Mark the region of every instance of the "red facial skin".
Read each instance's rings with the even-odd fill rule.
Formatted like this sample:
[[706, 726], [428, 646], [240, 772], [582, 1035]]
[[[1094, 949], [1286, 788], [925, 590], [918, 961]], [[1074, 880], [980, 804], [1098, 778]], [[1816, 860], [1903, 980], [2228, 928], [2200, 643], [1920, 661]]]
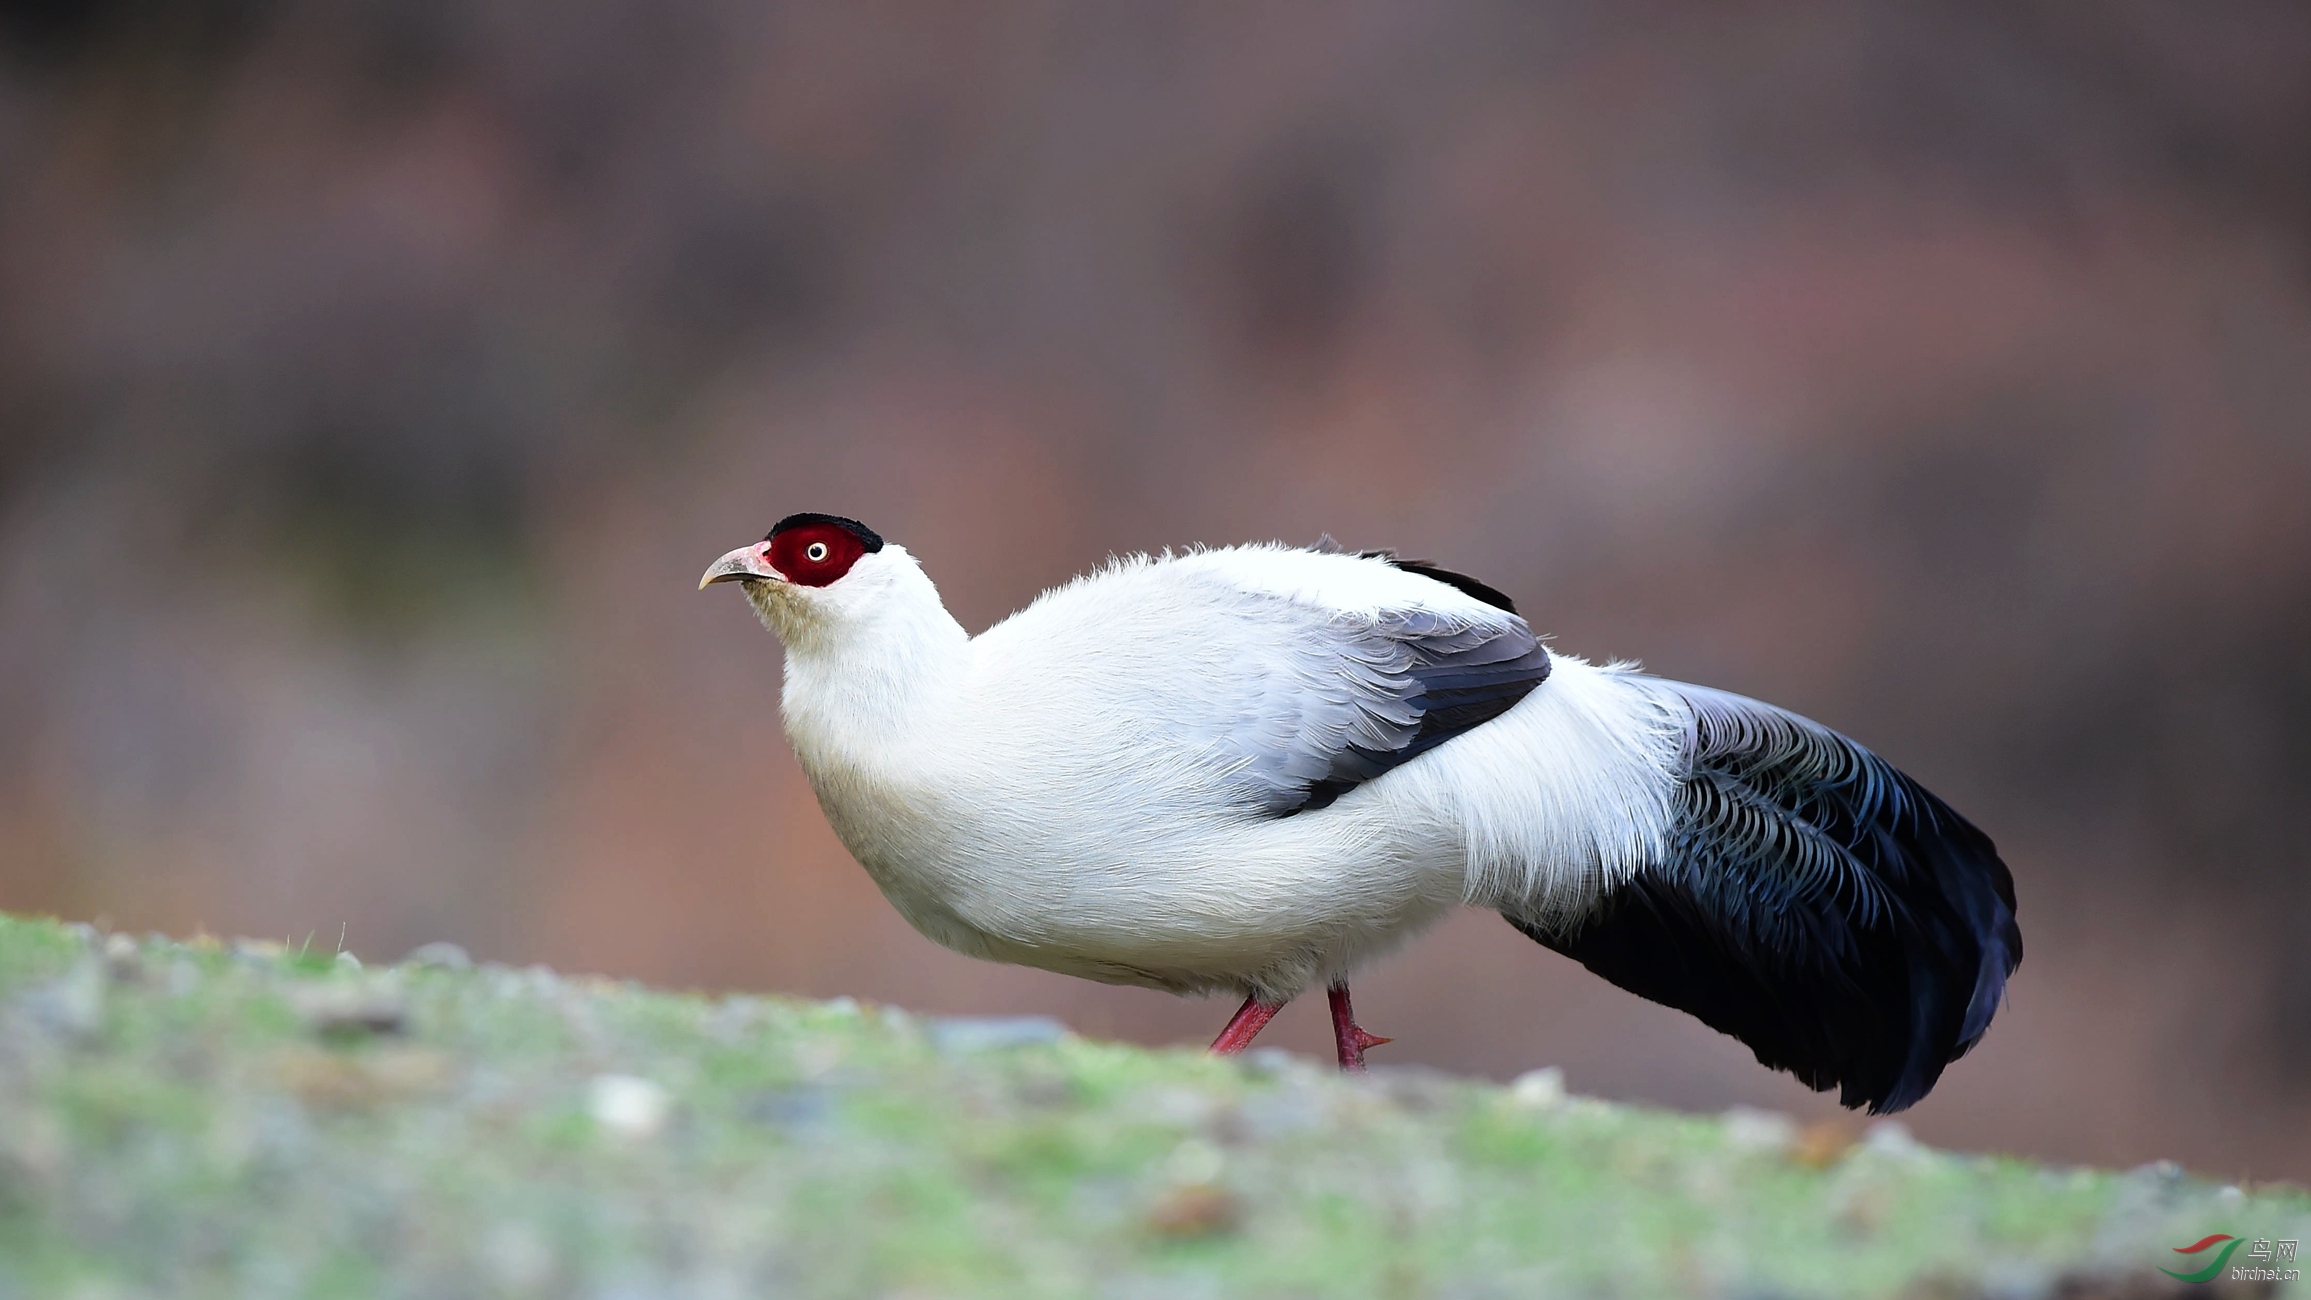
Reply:
[[785, 530], [770, 538], [766, 560], [787, 580], [797, 585], [823, 587], [841, 579], [865, 552], [865, 546], [851, 532], [837, 525], [822, 523], [807, 523]]

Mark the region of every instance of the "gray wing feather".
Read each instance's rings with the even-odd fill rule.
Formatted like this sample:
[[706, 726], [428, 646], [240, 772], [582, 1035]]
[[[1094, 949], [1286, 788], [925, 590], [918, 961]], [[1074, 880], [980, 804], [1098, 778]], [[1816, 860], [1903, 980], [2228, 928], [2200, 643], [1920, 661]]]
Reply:
[[1521, 618], [1505, 613], [1471, 616], [1410, 609], [1361, 619], [1274, 600], [1259, 615], [1270, 633], [1285, 633], [1284, 662], [1246, 698], [1247, 709], [1222, 736], [1222, 747], [1241, 772], [1260, 811], [1279, 817], [1326, 806], [1351, 789], [1506, 711], [1548, 677], [1550, 657]]

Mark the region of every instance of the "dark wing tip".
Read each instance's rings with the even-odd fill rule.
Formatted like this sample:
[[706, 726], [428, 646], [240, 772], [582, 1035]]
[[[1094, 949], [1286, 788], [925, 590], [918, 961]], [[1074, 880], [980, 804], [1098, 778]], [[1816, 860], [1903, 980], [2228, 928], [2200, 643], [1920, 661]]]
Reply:
[[[1442, 567], [1427, 561], [1402, 558], [1387, 549], [1358, 552], [1359, 558], [1380, 560], [1398, 569], [1440, 582], [1486, 604], [1512, 614], [1517, 612], [1512, 599], [1497, 589], [1474, 578]], [[1332, 541], [1327, 534], [1323, 542]]]
[[1642, 869], [1567, 933], [1558, 933], [1509, 917], [1520, 930], [1633, 993], [1687, 1012], [1750, 1047], [1762, 1065], [1789, 1072], [1815, 1090], [1839, 1089], [1841, 1104], [1887, 1114], [1914, 1105], [1985, 1032], [2022, 954], [2011, 876], [1989, 837], [1902, 773], [1843, 737], [1766, 706], [1737, 701], [1749, 713], [1731, 733], [1712, 736], [1707, 710], [1697, 733], [1696, 768], [1680, 790], [1680, 835], [1670, 860]]

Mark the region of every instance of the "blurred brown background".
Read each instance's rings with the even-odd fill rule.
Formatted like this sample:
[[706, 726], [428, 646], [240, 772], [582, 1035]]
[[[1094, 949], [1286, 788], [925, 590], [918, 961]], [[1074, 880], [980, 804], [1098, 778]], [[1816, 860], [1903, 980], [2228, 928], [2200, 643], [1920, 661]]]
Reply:
[[[738, 0], [10, 0], [0, 21], [0, 906], [153, 929], [336, 939], [375, 959], [426, 941], [684, 986], [846, 993], [944, 1012], [1050, 1012], [1093, 1034], [1200, 1044], [1231, 1009], [965, 962], [907, 931], [826, 830], [777, 730], [778, 649], [731, 592], [691, 590], [705, 562], [797, 508], [854, 513], [915, 550], [972, 627], [1118, 549], [1323, 534], [1439, 559], [1503, 587], [1563, 647], [1777, 700], [1852, 733], [1914, 772], [1994, 833], [2015, 869], [2029, 951], [1997, 1029], [1909, 1119], [1930, 1141], [2121, 1165], [2171, 1155], [2220, 1177], [2311, 1177], [2311, 886], [2302, 820], [2311, 798], [2311, 9], [2291, 0], [1669, 5], [1642, 2], [764, 5]], [[1696, 1023], [1618, 992], [1483, 915], [1466, 915], [1364, 975], [1357, 996], [1392, 1059], [1502, 1076], [1554, 1061], [1579, 1090], [1693, 1107], [1831, 1108]], [[1318, 1051], [1321, 1008], [1293, 1007], [1276, 1037]]]

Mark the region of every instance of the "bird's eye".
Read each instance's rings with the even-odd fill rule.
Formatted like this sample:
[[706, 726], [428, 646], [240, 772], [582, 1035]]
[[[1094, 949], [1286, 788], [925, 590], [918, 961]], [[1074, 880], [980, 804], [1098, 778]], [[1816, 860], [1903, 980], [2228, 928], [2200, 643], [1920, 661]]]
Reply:
[[812, 562], [824, 562], [830, 555], [830, 547], [824, 542], [813, 542], [804, 550], [805, 557]]

